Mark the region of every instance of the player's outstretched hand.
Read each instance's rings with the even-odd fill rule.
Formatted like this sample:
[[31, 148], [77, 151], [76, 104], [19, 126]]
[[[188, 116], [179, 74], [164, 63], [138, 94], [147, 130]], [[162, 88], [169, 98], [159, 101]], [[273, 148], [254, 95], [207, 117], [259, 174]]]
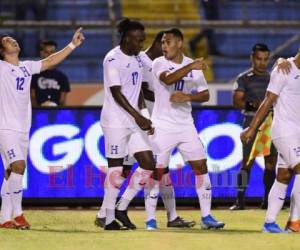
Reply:
[[153, 129], [151, 120], [146, 118], [141, 115], [139, 115], [136, 119], [135, 117], [135, 121], [140, 128], [145, 131], [148, 131], [148, 134], [153, 134], [154, 132], [154, 127]]
[[176, 91], [171, 95], [170, 100], [171, 102], [176, 103], [182, 103], [190, 101], [190, 100], [188, 95], [180, 91]]
[[292, 65], [291, 64], [288, 60], [283, 58], [279, 58], [276, 63], [277, 65], [277, 72], [280, 72], [286, 75], [288, 75], [290, 73]]
[[250, 142], [254, 137], [255, 133], [255, 130], [253, 128], [249, 127], [247, 127], [247, 129], [246, 127], [240, 135], [240, 138], [242, 142], [246, 144]]
[[208, 66], [205, 62], [203, 58], [198, 58], [196, 59], [195, 59], [193, 63], [192, 63], [194, 71], [195, 70], [205, 70], [209, 67]]
[[81, 27], [79, 28], [78, 28], [74, 34], [72, 39], [72, 43], [77, 47], [81, 45], [81, 44], [85, 38], [82, 32], [82, 27]]

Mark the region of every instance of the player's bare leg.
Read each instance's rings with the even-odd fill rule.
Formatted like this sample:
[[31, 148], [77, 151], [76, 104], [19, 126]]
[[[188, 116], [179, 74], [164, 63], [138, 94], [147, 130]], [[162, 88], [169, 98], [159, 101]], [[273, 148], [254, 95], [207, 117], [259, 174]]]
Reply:
[[208, 229], [213, 228], [217, 229], [225, 227], [225, 223], [215, 220], [213, 216], [211, 214], [211, 198], [212, 194], [211, 189], [211, 184], [210, 180], [206, 163], [206, 159], [201, 159], [203, 160], [189, 161], [189, 162], [195, 174], [195, 186], [199, 201], [201, 210], [201, 225], [203, 229]]

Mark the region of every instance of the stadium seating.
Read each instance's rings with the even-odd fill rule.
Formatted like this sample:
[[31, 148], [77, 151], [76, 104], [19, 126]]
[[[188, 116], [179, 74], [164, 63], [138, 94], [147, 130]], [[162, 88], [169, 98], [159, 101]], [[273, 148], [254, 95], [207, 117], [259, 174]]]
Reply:
[[[217, 81], [227, 81], [233, 78], [249, 65], [249, 54], [251, 46], [259, 41], [265, 43], [273, 50], [299, 31], [295, 29], [247, 29], [242, 28], [238, 29], [216, 29], [216, 41], [218, 49], [225, 57], [215, 57], [211, 60], [213, 72], [208, 73], [207, 78]], [[204, 17], [203, 10], [196, 0], [177, 1], [173, 0], [147, 1], [141, 0], [114, 0], [114, 10], [117, 17], [126, 16], [148, 21], [161, 20], [184, 20], [197, 21]], [[72, 82], [102, 82], [101, 60], [112, 47], [112, 37], [111, 30], [85, 30], [86, 41], [84, 46], [78, 49], [70, 59], [62, 65], [62, 69], [68, 73]], [[235, 0], [221, 0], [219, 4], [220, 20], [299, 20], [300, 1], [292, 0], [279, 1], [271, 0], [260, 1], [256, 0], [249, 1]], [[48, 2], [47, 20], [79, 20], [84, 21], [109, 20], [109, 14], [107, 0], [53, 0]], [[38, 34], [31, 30], [22, 33], [24, 55], [31, 56], [36, 54], [36, 38]], [[54, 30], [45, 31], [45, 37], [56, 40], [60, 48], [67, 43], [72, 35], [72, 31]], [[7, 0], [3, 0], [0, 5], [1, 19], [4, 15], [9, 18], [12, 8]], [[147, 38], [146, 45], [149, 45], [155, 34], [160, 28], [147, 28]], [[183, 29], [187, 41], [200, 31], [196, 28]], [[293, 55], [297, 48], [297, 44], [284, 51], [281, 55], [286, 56]], [[198, 45], [202, 56], [207, 54], [205, 42]], [[184, 52], [188, 53], [187, 45]]]

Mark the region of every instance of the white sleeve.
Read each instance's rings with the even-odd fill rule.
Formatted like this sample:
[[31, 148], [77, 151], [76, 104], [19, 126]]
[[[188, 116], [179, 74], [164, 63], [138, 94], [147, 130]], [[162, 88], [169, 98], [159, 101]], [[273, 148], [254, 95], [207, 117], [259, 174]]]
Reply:
[[208, 88], [207, 82], [202, 71], [200, 70], [194, 70], [193, 72], [195, 80], [195, 86], [196, 88], [194, 89], [198, 92], [201, 92], [207, 90]]
[[164, 72], [169, 71], [167, 65], [166, 65], [160, 60], [154, 60], [152, 66], [152, 72], [153, 76], [154, 76], [158, 79], [160, 79], [160, 75]]
[[267, 91], [271, 92], [277, 95], [279, 95], [282, 90], [286, 84], [286, 76], [281, 73], [282, 72], [277, 72], [277, 67], [275, 67], [271, 74], [270, 81], [268, 86]]
[[105, 84], [110, 87], [113, 86], [121, 86], [121, 81], [119, 69], [119, 64], [116, 58], [106, 58], [106, 59], [103, 66], [104, 66]]
[[31, 75], [38, 74], [41, 72], [42, 62], [40, 61], [26, 61], [26, 66], [29, 68]]

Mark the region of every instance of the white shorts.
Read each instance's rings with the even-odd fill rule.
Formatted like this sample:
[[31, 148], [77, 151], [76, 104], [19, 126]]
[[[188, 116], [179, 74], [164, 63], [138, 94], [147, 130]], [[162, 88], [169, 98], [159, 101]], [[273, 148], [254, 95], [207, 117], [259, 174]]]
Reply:
[[29, 141], [29, 137], [28, 133], [21, 133], [16, 131], [10, 130], [0, 130], [0, 151], [3, 163], [5, 169], [8, 169], [9, 165], [14, 162], [19, 160], [23, 160], [26, 161], [28, 152]]
[[105, 141], [105, 152], [107, 158], [125, 158], [128, 154], [133, 155], [138, 152], [152, 150], [149, 141], [148, 137], [145, 131], [143, 131], [139, 128], [112, 128], [102, 127], [104, 135]]
[[273, 142], [278, 152], [278, 156], [277, 165], [278, 168], [293, 168], [298, 164], [300, 163], [300, 135], [295, 135], [291, 136], [278, 138], [273, 140]]
[[154, 154], [156, 155], [157, 165], [158, 168], [163, 168], [168, 166], [171, 154], [176, 147], [181, 154], [185, 162], [206, 159], [206, 155], [203, 143], [202, 143], [194, 126], [191, 126], [184, 129], [180, 132], [169, 132], [163, 129], [155, 128], [155, 132], [150, 141], [152, 144]]

